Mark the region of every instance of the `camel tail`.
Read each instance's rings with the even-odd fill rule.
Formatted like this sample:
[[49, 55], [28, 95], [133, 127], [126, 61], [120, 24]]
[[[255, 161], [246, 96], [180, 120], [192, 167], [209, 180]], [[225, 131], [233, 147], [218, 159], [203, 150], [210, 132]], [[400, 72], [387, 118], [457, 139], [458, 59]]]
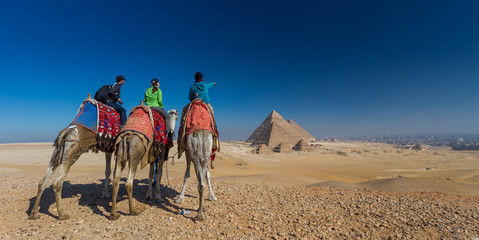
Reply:
[[122, 154], [121, 161], [121, 169], [124, 169], [126, 165], [126, 163], [130, 161], [131, 157], [130, 156], [131, 150], [130, 152], [129, 147], [130, 143], [129, 145], [131, 139], [130, 136], [128, 136], [124, 138], [122, 142], [122, 149], [121, 156]]
[[64, 128], [58, 135], [53, 145], [54, 147], [54, 151], [51, 158], [50, 163], [51, 167], [60, 165], [64, 158], [64, 154], [65, 136], [69, 134], [74, 129], [70, 128]]
[[125, 163], [128, 163], [130, 169], [131, 167], [131, 165], [133, 157], [133, 151], [131, 141], [132, 143], [132, 138], [130, 138], [132, 137], [128, 138], [128, 143], [126, 148], [127, 154], [127, 159]]

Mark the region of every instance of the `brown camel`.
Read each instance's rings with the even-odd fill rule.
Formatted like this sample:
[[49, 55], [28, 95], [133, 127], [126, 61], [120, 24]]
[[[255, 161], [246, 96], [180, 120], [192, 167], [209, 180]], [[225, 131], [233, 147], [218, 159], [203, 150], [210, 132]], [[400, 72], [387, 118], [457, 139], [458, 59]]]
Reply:
[[[122, 135], [120, 137], [115, 153], [115, 166], [112, 187], [112, 206], [110, 214], [110, 220], [116, 220], [121, 216], [117, 212], [117, 198], [121, 173], [128, 163], [129, 169], [128, 176], [125, 185], [128, 197], [130, 214], [133, 215], [139, 215], [144, 209], [135, 208], [132, 196], [133, 188], [133, 180], [136, 174], [137, 168], [145, 154], [148, 154], [150, 149], [147, 149], [151, 144], [145, 144], [145, 138], [137, 132], [132, 131], [130, 132], [126, 132]], [[162, 200], [159, 188], [162, 174], [162, 167], [168, 157], [169, 147], [164, 146], [159, 156], [159, 163], [157, 167], [157, 178], [155, 197], [157, 202], [164, 201]], [[149, 184], [147, 194], [147, 199], [151, 199], [151, 194], [155, 160], [154, 158], [149, 160], [150, 165]], [[174, 130], [176, 121], [178, 118], [178, 112], [174, 110], [169, 111], [169, 116], [171, 129], [169, 134], [174, 135]]]
[[[61, 198], [63, 179], [68, 173], [72, 165], [77, 161], [81, 154], [89, 150], [98, 151], [97, 146], [96, 134], [80, 126], [73, 125], [62, 130], [57, 137], [54, 143], [54, 151], [44, 177], [38, 184], [38, 190], [35, 202], [31, 213], [28, 219], [37, 219], [40, 217], [39, 210], [39, 205], [42, 194], [55, 170], [59, 167], [59, 173], [53, 181], [52, 186], [57, 206], [58, 216], [58, 220], [64, 220], [70, 217], [65, 211], [61, 202]], [[106, 164], [105, 173], [105, 180], [102, 198], [106, 198], [110, 197], [108, 191], [109, 179], [111, 172], [111, 152], [106, 152], [105, 155]]]

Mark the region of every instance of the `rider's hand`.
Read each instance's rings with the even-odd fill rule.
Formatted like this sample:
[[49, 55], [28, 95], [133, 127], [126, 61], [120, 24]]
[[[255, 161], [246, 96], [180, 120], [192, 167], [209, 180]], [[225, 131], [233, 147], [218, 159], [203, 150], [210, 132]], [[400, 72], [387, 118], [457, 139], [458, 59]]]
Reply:
[[216, 83], [213, 84], [216, 85]]
[[122, 105], [123, 103], [120, 97], [117, 101]]

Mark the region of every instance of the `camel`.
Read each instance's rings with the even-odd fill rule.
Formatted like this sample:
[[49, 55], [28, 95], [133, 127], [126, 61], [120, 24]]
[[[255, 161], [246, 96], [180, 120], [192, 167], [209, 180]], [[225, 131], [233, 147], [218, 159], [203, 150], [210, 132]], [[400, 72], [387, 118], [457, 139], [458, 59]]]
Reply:
[[[63, 181], [69, 171], [71, 166], [77, 161], [81, 154], [90, 150], [96, 152], [101, 151], [105, 152], [105, 180], [103, 189], [102, 198], [109, 198], [108, 186], [109, 186], [111, 171], [111, 160], [113, 149], [109, 146], [105, 145], [105, 139], [106, 135], [102, 135], [98, 140], [97, 134], [83, 126], [77, 125], [72, 123], [72, 125], [60, 131], [53, 145], [54, 150], [44, 177], [38, 184], [38, 190], [35, 202], [31, 212], [29, 218], [34, 220], [40, 218], [39, 209], [39, 205], [42, 194], [47, 186], [50, 179], [59, 166], [59, 172], [53, 181], [52, 186], [57, 206], [58, 216], [58, 220], [67, 220], [70, 216], [65, 211], [61, 202], [61, 197]], [[91, 98], [91, 94], [90, 93], [80, 107], [79, 111], [88, 102], [94, 105], [98, 109], [97, 101]], [[98, 128], [98, 120], [96, 123]], [[96, 108], [95, 112], [99, 111]]]
[[[64, 177], [68, 174], [71, 166], [77, 161], [81, 154], [89, 150], [93, 150], [96, 151], [97, 140], [96, 139], [96, 134], [80, 126], [71, 126], [62, 130], [57, 137], [53, 146], [55, 147], [48, 167], [44, 178], [39, 182], [37, 196], [31, 213], [29, 218], [34, 220], [40, 218], [39, 209], [39, 205], [42, 194], [55, 170], [59, 167], [59, 173], [53, 181], [52, 186], [57, 206], [58, 216], [58, 220], [67, 220], [70, 216], [65, 211], [61, 202], [61, 197], [63, 181]], [[111, 152], [105, 152], [106, 167], [105, 170], [105, 179], [102, 198], [109, 198], [110, 196], [108, 190], [109, 182], [109, 178], [111, 174]]]
[[[129, 169], [128, 176], [125, 185], [128, 197], [130, 214], [135, 216], [141, 213], [144, 209], [135, 208], [132, 197], [133, 187], [133, 180], [136, 174], [137, 168], [142, 159], [144, 154], [148, 154], [150, 145], [145, 145], [140, 133], [134, 132], [133, 131], [125, 134], [118, 143], [115, 154], [116, 161], [112, 186], [112, 206], [110, 214], [110, 220], [116, 220], [121, 216], [117, 212], [117, 198], [121, 173], [128, 163]], [[168, 157], [169, 148], [165, 146], [160, 154], [157, 169], [157, 175], [158, 177], [156, 185], [155, 198], [157, 202], [161, 202], [165, 200], [161, 197], [160, 188], [160, 184], [162, 173], [162, 167]], [[146, 197], [148, 200], [152, 199], [152, 185], [153, 181], [155, 160], [150, 161], [149, 183]], [[171, 129], [169, 134], [174, 137], [174, 130], [176, 121], [178, 118], [178, 112], [175, 110], [168, 111], [170, 119], [169, 125]]]
[[201, 99], [197, 98], [183, 108], [182, 119], [180, 130], [180, 135], [178, 141], [178, 153], [180, 158], [182, 152], [186, 151], [187, 168], [184, 177], [184, 181], [182, 190], [175, 202], [178, 203], [183, 203], [187, 182], [190, 176], [190, 170], [191, 162], [193, 162], [198, 181], [199, 202], [200, 200], [197, 216], [192, 220], [197, 221], [203, 221], [205, 209], [204, 202], [205, 180], [207, 181], [209, 192], [209, 199], [212, 201], [216, 201], [217, 199], [213, 192], [210, 181], [210, 173], [208, 168], [208, 164], [211, 164], [212, 149], [219, 150], [219, 143], [217, 140], [217, 136], [213, 137], [213, 131], [217, 131], [214, 122], [214, 118], [208, 108]]
[[208, 168], [208, 164], [211, 160], [211, 156], [213, 143], [213, 137], [211, 131], [200, 129], [189, 135], [187, 139], [187, 147], [186, 152], [187, 168], [184, 177], [184, 182], [181, 193], [175, 201], [177, 203], [183, 203], [184, 196], [187, 182], [190, 176], [190, 165], [193, 161], [195, 168], [195, 172], [198, 180], [199, 206], [197, 216], [193, 219], [196, 221], [202, 221], [205, 219], [204, 215], [205, 209], [204, 202], [205, 180], [207, 181], [209, 192], [209, 199], [212, 201], [216, 201], [217, 199], [212, 190], [210, 182], [210, 173]]

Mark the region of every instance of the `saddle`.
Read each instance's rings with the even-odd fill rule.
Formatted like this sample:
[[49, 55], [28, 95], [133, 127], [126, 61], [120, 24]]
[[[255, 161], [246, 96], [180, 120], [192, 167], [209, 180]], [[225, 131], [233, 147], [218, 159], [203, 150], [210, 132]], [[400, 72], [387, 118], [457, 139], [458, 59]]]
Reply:
[[124, 136], [134, 133], [139, 133], [142, 140], [148, 152], [143, 157], [141, 163], [141, 168], [153, 161], [163, 152], [171, 148], [173, 144], [172, 142], [168, 140], [165, 121], [162, 115], [157, 111], [145, 105], [138, 105], [131, 110], [129, 117], [115, 144], [119, 143]]
[[98, 150], [108, 152], [113, 152], [116, 138], [120, 132], [120, 117], [118, 113], [112, 108], [91, 98], [86, 98], [82, 103], [79, 108], [77, 115], [75, 119], [69, 126], [76, 125], [81, 126], [86, 129], [87, 129], [96, 134], [97, 148]]
[[201, 129], [210, 131], [213, 136], [213, 151], [211, 157], [213, 161], [215, 157], [215, 152], [220, 150], [219, 140], [219, 134], [216, 126], [216, 122], [208, 107], [200, 98], [197, 98], [183, 108], [182, 112], [180, 125], [178, 139], [177, 141], [178, 145], [178, 158], [180, 158], [182, 153], [186, 150], [186, 140], [189, 135], [194, 132]]

